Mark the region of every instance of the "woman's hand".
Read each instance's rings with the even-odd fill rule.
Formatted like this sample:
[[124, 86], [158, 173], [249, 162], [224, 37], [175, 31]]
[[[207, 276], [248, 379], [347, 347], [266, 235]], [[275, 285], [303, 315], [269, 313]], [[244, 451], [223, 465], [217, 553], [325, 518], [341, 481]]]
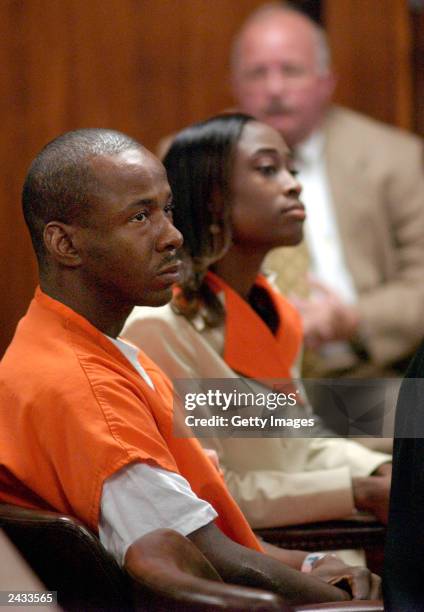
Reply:
[[329, 584], [336, 586], [351, 593], [353, 599], [377, 599], [381, 598], [381, 580], [378, 575], [372, 574], [366, 567], [349, 566], [333, 555], [327, 555], [315, 562], [310, 575], [321, 579]]

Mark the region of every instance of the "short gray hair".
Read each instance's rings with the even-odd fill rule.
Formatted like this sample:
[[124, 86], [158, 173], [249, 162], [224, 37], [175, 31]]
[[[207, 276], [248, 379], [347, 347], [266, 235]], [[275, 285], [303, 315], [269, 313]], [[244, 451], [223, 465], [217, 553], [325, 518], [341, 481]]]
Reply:
[[322, 27], [312, 19], [289, 2], [270, 2], [260, 6], [248, 16], [235, 36], [232, 43], [230, 59], [232, 72], [234, 72], [239, 62], [240, 47], [243, 34], [251, 25], [264, 19], [273, 14], [295, 14], [304, 18], [306, 22], [310, 24], [316, 39], [316, 46], [317, 68], [320, 73], [325, 73], [329, 71], [331, 64], [331, 52], [328, 43], [327, 35]]

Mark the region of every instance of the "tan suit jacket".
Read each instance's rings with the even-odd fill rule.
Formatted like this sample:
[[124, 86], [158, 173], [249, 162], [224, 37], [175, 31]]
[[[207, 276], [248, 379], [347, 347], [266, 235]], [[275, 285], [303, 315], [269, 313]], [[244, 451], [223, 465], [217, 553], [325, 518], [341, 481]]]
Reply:
[[[356, 288], [363, 333], [362, 340], [369, 355], [369, 375], [376, 375], [412, 354], [424, 337], [424, 196], [423, 143], [419, 138], [346, 109], [334, 106], [329, 112], [323, 127], [325, 138], [325, 159], [336, 218], [345, 259]], [[278, 259], [274, 250], [267, 266], [279, 269], [274, 264]], [[284, 249], [281, 250], [281, 266], [284, 266]], [[357, 357], [355, 366], [363, 365]], [[277, 277], [277, 285], [285, 292]]]

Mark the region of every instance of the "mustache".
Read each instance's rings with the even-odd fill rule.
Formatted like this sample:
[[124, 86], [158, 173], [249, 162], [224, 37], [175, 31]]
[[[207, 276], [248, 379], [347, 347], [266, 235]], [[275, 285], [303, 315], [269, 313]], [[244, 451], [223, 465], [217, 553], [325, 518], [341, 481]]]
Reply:
[[292, 111], [291, 107], [280, 100], [274, 98], [264, 109], [264, 113], [267, 115], [277, 115], [291, 112]]
[[180, 263], [181, 259], [178, 255], [177, 251], [173, 251], [164, 256], [160, 263], [158, 267], [160, 269], [167, 267], [167, 266], [176, 264]]

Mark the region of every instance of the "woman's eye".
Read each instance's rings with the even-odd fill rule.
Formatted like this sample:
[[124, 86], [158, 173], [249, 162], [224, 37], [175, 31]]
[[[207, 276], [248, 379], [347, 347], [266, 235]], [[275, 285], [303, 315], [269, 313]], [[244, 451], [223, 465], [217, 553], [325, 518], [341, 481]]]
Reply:
[[267, 164], [267, 165], [260, 166], [257, 168], [260, 173], [265, 176], [271, 176], [277, 173], [277, 168], [275, 165], [271, 164]]
[[288, 170], [293, 177], [295, 177], [299, 175], [299, 170], [298, 170], [295, 168], [288, 168]]

